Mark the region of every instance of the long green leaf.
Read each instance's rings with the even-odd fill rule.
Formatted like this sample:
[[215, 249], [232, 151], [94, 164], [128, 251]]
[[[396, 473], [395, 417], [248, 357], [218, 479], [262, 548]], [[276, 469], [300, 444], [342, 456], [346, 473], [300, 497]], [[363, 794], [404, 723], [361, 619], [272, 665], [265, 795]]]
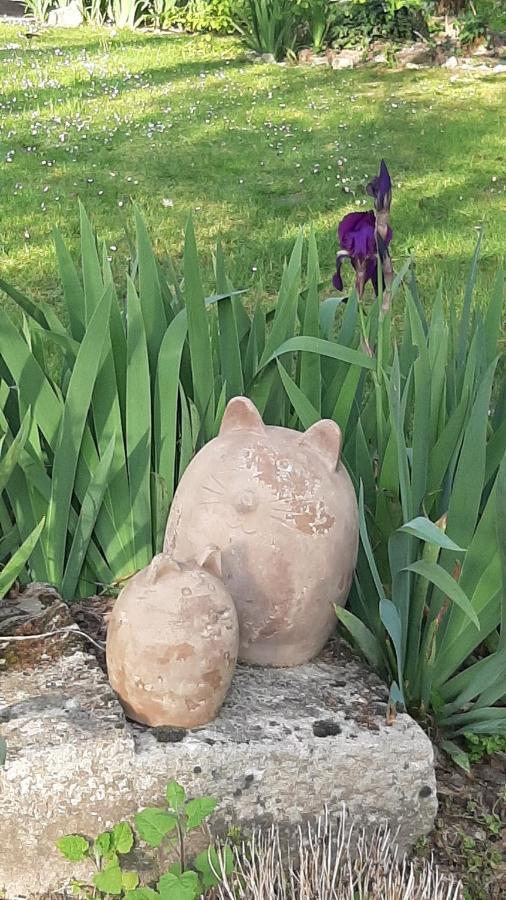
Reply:
[[497, 476], [496, 489], [496, 523], [498, 554], [500, 558], [502, 574], [502, 593], [501, 616], [501, 624], [499, 642], [500, 648], [506, 648], [506, 452], [505, 454]]
[[506, 417], [497, 430], [492, 436], [488, 442], [486, 452], [485, 484], [487, 484], [496, 473], [506, 452]]
[[460, 456], [453, 483], [451, 497], [448, 509], [448, 529], [456, 542], [463, 546], [469, 545], [476, 526], [485, 476], [486, 452], [486, 440], [491, 389], [497, 361], [495, 360], [488, 368], [479, 388], [467, 426]]
[[486, 346], [486, 361], [490, 365], [498, 354], [498, 345], [502, 332], [504, 297], [504, 284], [505, 274], [502, 266], [500, 266], [497, 272], [496, 278], [491, 293], [491, 298], [487, 310], [484, 323]]
[[472, 299], [477, 273], [483, 232], [480, 228], [479, 236], [473, 256], [470, 271], [466, 285], [458, 333], [457, 358], [457, 372], [462, 373], [465, 366], [466, 350], [467, 352]]
[[383, 670], [383, 659], [376, 639], [374, 635], [360, 619], [347, 609], [336, 606], [336, 614], [338, 618], [345, 627], [371, 666], [377, 670]]
[[370, 571], [378, 596], [380, 602], [384, 597], [384, 590], [374, 557], [369, 537], [365, 516], [363, 485], [360, 484], [359, 495], [359, 517], [360, 539], [369, 565]]
[[140, 304], [133, 282], [129, 278], [127, 286], [127, 351], [128, 355], [126, 405], [126, 442], [131, 506], [135, 551], [135, 567], [140, 568], [149, 563], [153, 554], [151, 520], [151, 393], [149, 363], [146, 335]]
[[14, 582], [19, 577], [31, 555], [39, 539], [45, 524], [45, 520], [43, 517], [22, 545], [14, 554], [4, 568], [0, 570], [0, 599], [3, 598]]
[[112, 463], [115, 446], [115, 435], [113, 435], [105, 452], [94, 472], [80, 511], [65, 569], [61, 587], [61, 593], [64, 598], [72, 599], [75, 595], [76, 589], [87, 552], [89, 544], [107, 486]]
[[15, 467], [18, 463], [20, 456], [30, 432], [31, 426], [31, 413], [27, 412], [19, 430], [6, 452], [0, 455], [0, 493], [4, 490]]
[[49, 445], [54, 447], [59, 428], [62, 411], [62, 405], [50, 382], [30, 351], [29, 346], [4, 311], [0, 307], [0, 356], [9, 370], [19, 392], [20, 397], [26, 406], [32, 408], [32, 413]]
[[[473, 608], [480, 620], [481, 632], [477, 633], [475, 626], [455, 604], [451, 609], [436, 663], [435, 681], [442, 685], [459, 667], [484, 639], [500, 623], [501, 571], [497, 548], [496, 523], [496, 490], [494, 485], [474, 535], [465, 555], [459, 580], [460, 585], [466, 596], [470, 598]], [[437, 611], [431, 603], [431, 615]]]
[[467, 596], [459, 585], [446, 570], [436, 563], [432, 563], [425, 560], [419, 560], [407, 567], [408, 570], [425, 578], [437, 587], [451, 600], [459, 606], [479, 630], [480, 626], [479, 620]]
[[408, 533], [421, 540], [435, 545], [443, 549], [447, 549], [456, 552], [464, 552], [462, 547], [460, 547], [447, 536], [444, 531], [430, 520], [423, 517], [418, 517], [402, 526], [399, 531]]
[[288, 266], [284, 270], [273, 323], [260, 360], [260, 366], [264, 367], [274, 358], [280, 345], [293, 336], [295, 330], [297, 309], [301, 277], [301, 261], [303, 242], [303, 234], [300, 232], [294, 246]]
[[407, 449], [405, 438], [405, 403], [409, 388], [409, 380], [405, 387], [403, 396], [401, 396], [401, 384], [399, 360], [396, 347], [394, 353], [394, 360], [389, 388], [390, 414], [392, 425], [395, 429], [398, 459], [400, 492], [403, 517], [406, 522], [414, 518], [413, 497], [411, 488]]
[[321, 418], [318, 411], [311, 403], [304, 393], [291, 378], [278, 359], [276, 362], [281, 380], [290, 401], [304, 430], [306, 430]]
[[66, 333], [65, 329], [55, 312], [46, 301], [39, 299], [37, 303], [0, 278], [0, 290], [4, 292], [34, 321], [43, 328], [62, 334]]
[[441, 719], [441, 725], [455, 729], [460, 726], [456, 732], [458, 734], [467, 731], [471, 731], [476, 734], [482, 733], [493, 734], [506, 734], [506, 713], [504, 708], [496, 707], [482, 709], [473, 708], [467, 712], [460, 713]]
[[467, 666], [439, 687], [439, 692], [445, 703], [445, 714], [451, 714], [479, 695], [500, 675], [506, 673], [506, 650], [502, 650], [477, 661], [472, 665]]
[[169, 504], [174, 494], [177, 453], [177, 421], [178, 399], [181, 359], [187, 332], [186, 310], [182, 309], [171, 322], [164, 337], [159, 354], [156, 380], [154, 424], [155, 458], [156, 471], [165, 481], [167, 488], [167, 500]]
[[[307, 276], [308, 286], [304, 312], [303, 331], [304, 336], [312, 336], [318, 339], [320, 334], [318, 285], [319, 279], [319, 266], [317, 246], [314, 231], [311, 230], [308, 247], [308, 272]], [[320, 415], [321, 409], [321, 373], [320, 360], [316, 354], [302, 354], [300, 364], [299, 388]]]
[[185, 296], [194, 394], [195, 401], [201, 417], [205, 422], [206, 432], [211, 435], [215, 416], [214, 377], [208, 319], [200, 274], [193, 222], [190, 217], [186, 229], [185, 237], [184, 260]]
[[418, 358], [413, 365], [414, 379], [414, 403], [411, 466], [411, 509], [416, 515], [421, 509], [427, 487], [429, 452], [430, 448], [432, 375], [423, 327], [413, 302], [408, 294], [408, 307], [413, 338], [418, 350]]
[[80, 348], [69, 383], [53, 465], [51, 498], [48, 509], [44, 539], [47, 550], [50, 579], [51, 583], [59, 585], [63, 577], [65, 549], [69, 515], [79, 452], [95, 382], [101, 359], [106, 336], [110, 310], [111, 296], [111, 289], [106, 289], [91, 318]]
[[69, 319], [71, 335], [77, 341], [81, 341], [84, 334], [86, 314], [83, 289], [74, 263], [58, 229], [54, 230], [54, 242], [58, 263]]
[[[222, 377], [227, 386], [227, 399], [244, 393], [244, 384], [238, 328], [236, 317], [236, 307], [231, 297], [227, 297], [219, 302], [218, 309], [220, 356]], [[218, 294], [225, 294], [229, 288], [225, 270], [223, 251], [220, 243], [218, 243], [216, 254], [216, 287]]]
[[313, 353], [339, 360], [371, 370], [375, 368], [375, 361], [363, 353], [335, 343], [321, 339], [310, 337], [301, 336], [288, 339], [275, 349], [271, 355], [266, 358], [265, 362], [261, 364], [261, 368], [286, 353], [299, 352], [299, 351]]
[[385, 628], [391, 639], [395, 651], [397, 662], [398, 686], [404, 704], [404, 698], [403, 683], [404, 679], [403, 674], [403, 651], [402, 646], [403, 642], [402, 633], [402, 625], [398, 611], [392, 601], [383, 598], [380, 603], [380, 616]]
[[101, 268], [98, 255], [96, 242], [89, 219], [83, 206], [79, 200], [81, 240], [82, 265], [85, 307], [85, 322], [89, 323], [104, 291], [104, 287]]
[[430, 450], [429, 467], [427, 482], [427, 493], [429, 500], [429, 508], [431, 508], [437, 496], [441, 494], [444, 480], [451, 462], [459, 451], [465, 432], [463, 428], [468, 406], [468, 396], [464, 393], [457, 407], [449, 418], [434, 447]]
[[135, 217], [139, 279], [139, 298], [144, 322], [147, 346], [151, 372], [154, 379], [160, 346], [167, 327], [167, 321], [160, 283], [157, 264], [145, 224], [138, 210], [135, 206]]

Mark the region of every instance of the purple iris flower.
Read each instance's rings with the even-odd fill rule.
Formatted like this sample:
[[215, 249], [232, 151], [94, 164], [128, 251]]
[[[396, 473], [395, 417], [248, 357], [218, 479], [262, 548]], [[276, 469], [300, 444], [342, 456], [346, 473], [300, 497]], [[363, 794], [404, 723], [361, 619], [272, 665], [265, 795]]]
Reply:
[[338, 290], [343, 290], [341, 267], [344, 259], [349, 259], [356, 273], [355, 284], [359, 299], [362, 298], [365, 286], [368, 281], [372, 282], [376, 295], [378, 291], [377, 257], [379, 253], [385, 287], [383, 307], [387, 309], [390, 301], [389, 293], [393, 274], [388, 247], [392, 239], [392, 231], [389, 225], [389, 217], [391, 198], [391, 181], [386, 164], [382, 159], [379, 173], [367, 186], [367, 192], [374, 197], [375, 211], [349, 213], [340, 223], [338, 229], [338, 236], [340, 248], [336, 258], [336, 272], [333, 278], [333, 285]]

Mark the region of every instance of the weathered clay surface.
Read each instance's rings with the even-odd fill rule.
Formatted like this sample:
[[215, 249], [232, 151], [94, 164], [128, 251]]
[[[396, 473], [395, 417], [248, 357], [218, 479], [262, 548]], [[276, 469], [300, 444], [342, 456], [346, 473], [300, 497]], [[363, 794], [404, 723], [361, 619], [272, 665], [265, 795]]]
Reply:
[[139, 807], [162, 804], [166, 781], [173, 776], [182, 782], [190, 795], [213, 794], [220, 802], [212, 827], [223, 830], [232, 823], [247, 830], [255, 823], [277, 822], [284, 831], [291, 831], [303, 820], [321, 813], [326, 803], [332, 811], [347, 803], [351, 816], [368, 827], [386, 819], [399, 834], [402, 848], [431, 828], [436, 810], [432, 744], [410, 717], [401, 714], [392, 726], [385, 725], [385, 691], [376, 678], [354, 659], [346, 647], [338, 644], [334, 655], [294, 669], [264, 669], [239, 667], [220, 715], [211, 725], [189, 732], [130, 725], [94, 658], [80, 652], [28, 672], [6, 672], [1, 681], [0, 731], [9, 745], [6, 766], [0, 773], [0, 886], [11, 900], [18, 894], [36, 894], [60, 887], [73, 876], [86, 876], [85, 870], [65, 862], [55, 849], [54, 841], [64, 833], [77, 832], [91, 836], [125, 817], [131, 819]]
[[180, 563], [164, 554], [157, 555], [148, 566], [132, 577], [119, 596], [110, 615], [107, 633], [107, 665], [110, 682], [131, 719], [152, 726], [168, 725], [189, 728], [206, 724], [216, 716], [230, 686], [237, 659], [239, 640], [239, 626], [233, 600], [221, 581], [221, 557], [219, 551], [209, 547], [198, 562]]
[[340, 459], [341, 431], [333, 421], [322, 419], [302, 434], [289, 429], [265, 425], [251, 400], [238, 396], [228, 403], [218, 437], [204, 446], [185, 471], [174, 498], [168, 520], [164, 550], [178, 559], [192, 558], [202, 551], [210, 539], [222, 550], [222, 578], [235, 603], [239, 619], [240, 635], [239, 659], [257, 665], [292, 666], [307, 662], [318, 654], [336, 628], [335, 604], [345, 605], [356, 562], [358, 539], [358, 513], [355, 493], [349, 475]]

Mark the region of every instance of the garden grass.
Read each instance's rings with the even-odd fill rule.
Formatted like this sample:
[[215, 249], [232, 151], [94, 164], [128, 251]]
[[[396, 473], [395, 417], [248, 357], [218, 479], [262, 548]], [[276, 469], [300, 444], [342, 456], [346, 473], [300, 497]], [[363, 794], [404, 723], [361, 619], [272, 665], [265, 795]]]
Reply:
[[251, 296], [270, 295], [277, 289], [283, 261], [300, 227], [312, 223], [317, 235], [326, 294], [330, 294], [338, 223], [349, 210], [371, 207], [363, 188], [384, 156], [393, 176], [393, 253], [396, 264], [413, 251], [425, 298], [429, 304], [442, 276], [451, 302], [460, 303], [462, 284], [480, 225], [486, 226], [479, 291], [486, 292], [506, 244], [506, 80], [503, 76], [433, 69], [399, 71], [380, 67], [340, 70], [249, 63], [239, 42], [232, 38], [137, 33], [81, 28], [74, 31], [44, 30], [29, 40], [18, 26], [0, 26], [0, 148], [1, 170], [0, 275], [33, 296], [60, 303], [51, 230], [57, 225], [73, 252], [78, 253], [78, 197], [84, 202], [117, 270], [124, 272], [132, 228], [132, 201], [141, 208], [158, 254], [179, 257], [187, 215], [193, 213], [199, 246], [210, 273], [213, 244], [221, 237], [234, 285], [251, 289]]

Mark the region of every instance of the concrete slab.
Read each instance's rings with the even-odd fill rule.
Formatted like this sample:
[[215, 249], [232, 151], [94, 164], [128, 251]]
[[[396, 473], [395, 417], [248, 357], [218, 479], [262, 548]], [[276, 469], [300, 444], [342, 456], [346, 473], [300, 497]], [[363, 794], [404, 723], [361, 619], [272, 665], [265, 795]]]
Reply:
[[[81, 651], [42, 663], [33, 670], [4, 672], [0, 686], [0, 732], [7, 742], [8, 752], [5, 768], [0, 770], [0, 886], [10, 898], [58, 889], [73, 876], [84, 876], [86, 872], [66, 863], [55, 850], [55, 839], [71, 831], [93, 836], [119, 820], [132, 817], [140, 807], [162, 804], [166, 780], [177, 778], [191, 795], [213, 794], [220, 802], [211, 827], [222, 834], [232, 823], [246, 830], [255, 825], [274, 822], [289, 834], [302, 822], [320, 814], [325, 806], [337, 811], [345, 802], [352, 817], [368, 829], [387, 820], [404, 849], [431, 828], [437, 808], [432, 745], [413, 719], [401, 714], [391, 727], [385, 724], [386, 695], [384, 685], [352, 655], [346, 645], [336, 644], [331, 654], [297, 669], [259, 669], [240, 666], [220, 717], [207, 727], [184, 733], [149, 729], [128, 723], [95, 658]], [[152, 875], [154, 862], [146, 866]]]

